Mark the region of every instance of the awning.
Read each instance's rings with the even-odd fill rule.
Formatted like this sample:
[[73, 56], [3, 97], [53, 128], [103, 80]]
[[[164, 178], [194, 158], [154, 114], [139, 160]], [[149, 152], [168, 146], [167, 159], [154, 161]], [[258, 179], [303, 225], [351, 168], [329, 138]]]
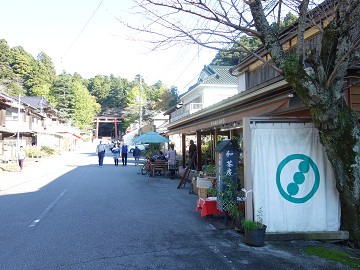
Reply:
[[81, 138], [81, 135], [75, 134], [76, 133], [66, 132], [58, 132], [57, 135], [66, 137], [70, 138], [68, 137], [75, 137], [79, 139]]
[[225, 125], [234, 122], [238, 121], [242, 121], [242, 117], [253, 117], [266, 115], [268, 116], [277, 111], [286, 108], [288, 109], [290, 96], [286, 95], [276, 99], [265, 101], [250, 105], [245, 105], [239, 108], [233, 108], [229, 107], [224, 110], [220, 113], [214, 114], [212, 118], [207, 117], [206, 119], [202, 118], [195, 120], [190, 123], [180, 126], [177, 128], [171, 128], [168, 133], [169, 135], [183, 133], [190, 133], [201, 130], [209, 130], [213, 128], [220, 128]]
[[8, 130], [9, 130], [10, 133], [18, 133], [16, 132], [25, 133], [33, 133], [37, 132], [29, 129], [30, 128], [23, 127], [18, 128], [20, 129], [14, 128], [10, 128], [12, 129], [5, 128]]
[[9, 133], [12, 134], [17, 132], [14, 132], [11, 130], [5, 127], [1, 126], [0, 127], [0, 132], [3, 133]]

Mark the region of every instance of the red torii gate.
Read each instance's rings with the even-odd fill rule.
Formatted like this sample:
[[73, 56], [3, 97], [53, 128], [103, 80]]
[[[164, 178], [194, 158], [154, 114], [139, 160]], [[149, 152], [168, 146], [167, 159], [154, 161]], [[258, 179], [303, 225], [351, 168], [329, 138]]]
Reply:
[[99, 128], [99, 124], [102, 123], [114, 123], [115, 133], [115, 138], [117, 141], [118, 137], [117, 125], [118, 121], [120, 123], [122, 122], [122, 118], [118, 117], [108, 116], [95, 116], [93, 122], [94, 122], [96, 123], [96, 127], [95, 138], [98, 139]]

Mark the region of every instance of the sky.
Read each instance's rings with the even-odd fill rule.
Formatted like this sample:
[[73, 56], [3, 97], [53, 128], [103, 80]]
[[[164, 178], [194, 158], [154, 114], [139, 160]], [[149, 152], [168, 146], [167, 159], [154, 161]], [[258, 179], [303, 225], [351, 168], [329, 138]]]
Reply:
[[77, 72], [84, 78], [91, 78], [97, 75], [113, 75], [133, 80], [137, 74], [141, 74], [147, 84], [153, 84], [160, 80], [169, 86], [177, 86], [180, 94], [184, 92], [195, 83], [204, 65], [208, 65], [215, 56], [217, 52], [196, 46], [186, 47], [181, 44], [164, 51], [151, 52], [149, 43], [140, 42], [141, 34], [134, 32], [119, 22], [118, 18], [130, 24], [135, 24], [142, 19], [131, 13], [134, 5], [131, 0], [0, 0], [0, 39], [5, 39], [10, 47], [21, 46], [29, 53], [35, 57], [41, 52], [45, 52], [52, 60], [58, 75], [64, 71], [71, 74]]

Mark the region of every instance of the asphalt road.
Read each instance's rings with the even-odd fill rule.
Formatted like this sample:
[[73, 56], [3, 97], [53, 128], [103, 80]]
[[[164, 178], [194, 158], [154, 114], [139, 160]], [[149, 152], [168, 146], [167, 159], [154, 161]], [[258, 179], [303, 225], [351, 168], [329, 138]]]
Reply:
[[114, 167], [110, 153], [106, 156], [103, 168], [98, 167], [94, 144], [74, 153], [68, 153], [60, 157], [26, 165], [24, 172], [0, 173], [0, 270], [40, 269], [206, 269], [349, 269], [340, 264], [305, 254], [304, 247], [309, 245], [318, 246], [325, 246], [335, 249], [340, 247], [313, 241], [267, 242], [264, 247], [258, 248], [246, 246], [243, 242], [243, 236], [231, 229], [223, 230], [216, 229], [207, 218], [201, 218], [199, 213], [195, 212], [197, 196], [189, 194], [188, 188], [177, 190], [178, 179], [173, 180], [161, 177], [148, 177], [138, 174], [138, 167], [133, 166], [131, 158], [127, 167]]

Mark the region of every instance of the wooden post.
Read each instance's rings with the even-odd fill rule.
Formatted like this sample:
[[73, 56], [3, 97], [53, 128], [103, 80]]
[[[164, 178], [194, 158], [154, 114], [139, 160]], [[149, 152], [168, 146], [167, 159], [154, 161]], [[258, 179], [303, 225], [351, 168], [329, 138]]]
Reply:
[[184, 169], [186, 166], [186, 135], [184, 134], [182, 134], [182, 165]]
[[250, 118], [248, 117], [244, 117], [243, 120], [243, 143], [244, 165], [244, 188], [248, 191], [246, 200], [245, 201], [245, 218], [248, 219], [252, 220], [254, 219], [253, 208], [253, 183], [251, 169], [252, 164], [251, 163], [251, 137]]
[[201, 132], [199, 131], [196, 132], [197, 142], [197, 169], [198, 171], [202, 171], [202, 156], [201, 151], [202, 153], [201, 148]]
[[115, 138], [116, 142], [118, 139], [117, 125], [117, 121], [116, 120], [118, 119], [114, 118], [114, 124]]
[[96, 121], [96, 131], [95, 138], [98, 139], [99, 131], [99, 119], [97, 116]]

